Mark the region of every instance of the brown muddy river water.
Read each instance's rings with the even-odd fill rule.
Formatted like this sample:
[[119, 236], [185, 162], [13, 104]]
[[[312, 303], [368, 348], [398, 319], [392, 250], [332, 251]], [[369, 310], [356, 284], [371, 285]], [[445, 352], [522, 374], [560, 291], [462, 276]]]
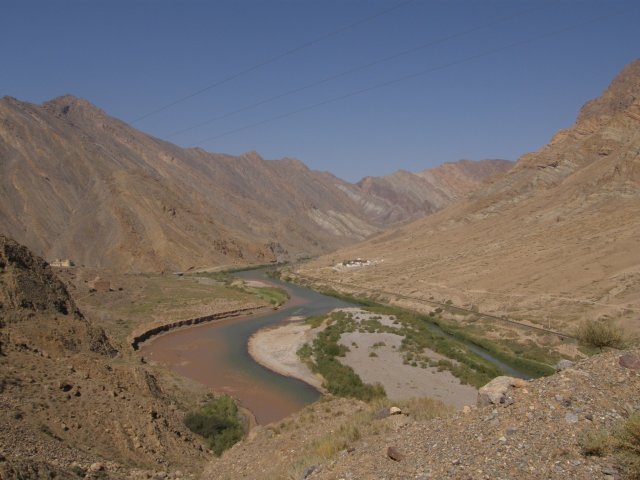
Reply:
[[263, 269], [234, 274], [245, 280], [257, 280], [286, 289], [291, 298], [283, 309], [259, 315], [230, 319], [177, 330], [154, 338], [141, 345], [140, 352], [149, 360], [164, 364], [177, 373], [211, 387], [217, 393], [229, 393], [254, 414], [259, 424], [266, 424], [280, 420], [318, 399], [320, 395], [318, 391], [304, 382], [278, 374], [256, 363], [247, 352], [248, 338], [259, 329], [286, 321], [291, 316], [306, 316], [324, 314], [334, 309], [354, 305], [295, 285], [266, 277]]

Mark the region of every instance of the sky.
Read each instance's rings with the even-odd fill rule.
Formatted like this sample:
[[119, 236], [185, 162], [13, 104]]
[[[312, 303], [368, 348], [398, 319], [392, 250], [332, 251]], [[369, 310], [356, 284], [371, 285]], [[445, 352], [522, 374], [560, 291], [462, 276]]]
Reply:
[[400, 169], [418, 171], [457, 159], [516, 158], [545, 145], [557, 130], [571, 126], [582, 104], [600, 95], [616, 74], [627, 64], [640, 57], [640, 2], [633, 0], [161, 0], [0, 0], [0, 94], [37, 104], [67, 93], [86, 99], [112, 115], [149, 134], [181, 146], [237, 155], [254, 149], [267, 159], [294, 157], [316, 170], [325, 170], [352, 182], [368, 175], [384, 175]]

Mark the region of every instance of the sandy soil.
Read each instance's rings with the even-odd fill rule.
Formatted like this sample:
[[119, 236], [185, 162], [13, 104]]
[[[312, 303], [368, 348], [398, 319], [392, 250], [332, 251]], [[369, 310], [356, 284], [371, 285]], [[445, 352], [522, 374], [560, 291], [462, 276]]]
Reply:
[[[365, 383], [373, 383], [378, 382], [383, 385], [389, 398], [396, 400], [406, 399], [414, 397], [428, 397], [440, 400], [446, 404], [461, 408], [465, 405], [474, 405], [476, 401], [477, 391], [474, 387], [460, 384], [459, 380], [447, 371], [438, 372], [436, 368], [422, 368], [404, 364], [402, 357], [398, 351], [403, 337], [390, 333], [367, 333], [353, 332], [342, 335], [340, 342], [349, 347], [350, 351], [339, 361], [353, 368]], [[444, 357], [434, 352], [426, 349], [425, 354], [436, 360]], [[384, 346], [372, 347], [376, 342], [385, 342]], [[377, 356], [373, 357], [369, 356], [373, 351]]]
[[303, 363], [299, 360], [296, 351], [305, 343], [313, 339], [314, 333], [309, 325], [293, 321], [284, 325], [260, 330], [249, 339], [248, 350], [253, 359], [264, 366], [278, 373], [302, 380], [323, 392], [322, 379], [317, 376]]

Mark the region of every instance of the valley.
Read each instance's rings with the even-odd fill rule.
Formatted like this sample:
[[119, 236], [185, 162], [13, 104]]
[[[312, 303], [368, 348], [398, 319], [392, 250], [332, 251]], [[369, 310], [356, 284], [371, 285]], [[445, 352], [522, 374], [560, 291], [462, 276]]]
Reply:
[[584, 104], [573, 126], [557, 133], [547, 145], [512, 162], [504, 160], [456, 161], [414, 173], [403, 170], [350, 183], [295, 159], [266, 160], [255, 151], [233, 155], [180, 147], [131, 127], [81, 98], [65, 95], [38, 105], [7, 97], [0, 99], [0, 476], [1, 480], [60, 479], [343, 479], [518, 478], [635, 479], [640, 473], [640, 135], [640, 59], [626, 65], [601, 96]]

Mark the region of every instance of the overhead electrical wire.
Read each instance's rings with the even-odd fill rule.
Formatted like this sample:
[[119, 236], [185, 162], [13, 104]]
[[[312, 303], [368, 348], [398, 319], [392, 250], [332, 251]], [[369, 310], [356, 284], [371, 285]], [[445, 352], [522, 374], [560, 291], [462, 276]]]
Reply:
[[465, 36], [480, 30], [485, 29], [541, 9], [546, 9], [549, 5], [546, 5], [524, 10], [463, 31], [451, 34], [413, 47], [396, 53], [349, 69], [326, 77], [320, 80], [284, 92], [250, 104], [232, 111], [228, 112], [187, 127], [174, 131], [163, 137], [168, 139], [184, 133], [210, 124], [218, 121], [280, 99], [329, 82], [331, 81], [394, 59], [458, 38]]
[[581, 22], [556, 30], [515, 42], [458, 60], [434, 67], [429, 68], [391, 80], [380, 83], [319, 102], [269, 118], [227, 131], [217, 135], [211, 136], [196, 142], [195, 146], [205, 143], [242, 131], [260, 126], [310, 110], [333, 103], [408, 80], [431, 73], [481, 58], [496, 54], [509, 49], [532, 43], [539, 40], [550, 37], [592, 24], [596, 22], [623, 14], [638, 8], [638, 6], [633, 6], [635, 7], [604, 16], [593, 17], [588, 20]]
[[239, 71], [196, 91], [174, 100], [155, 109], [130, 121], [129, 124], [135, 124], [147, 118], [157, 114], [185, 101], [224, 84], [253, 71], [293, 54], [360, 25], [392, 12], [409, 4], [416, 0], [405, 0], [391, 7], [326, 33], [314, 39], [285, 51], [256, 64]]

